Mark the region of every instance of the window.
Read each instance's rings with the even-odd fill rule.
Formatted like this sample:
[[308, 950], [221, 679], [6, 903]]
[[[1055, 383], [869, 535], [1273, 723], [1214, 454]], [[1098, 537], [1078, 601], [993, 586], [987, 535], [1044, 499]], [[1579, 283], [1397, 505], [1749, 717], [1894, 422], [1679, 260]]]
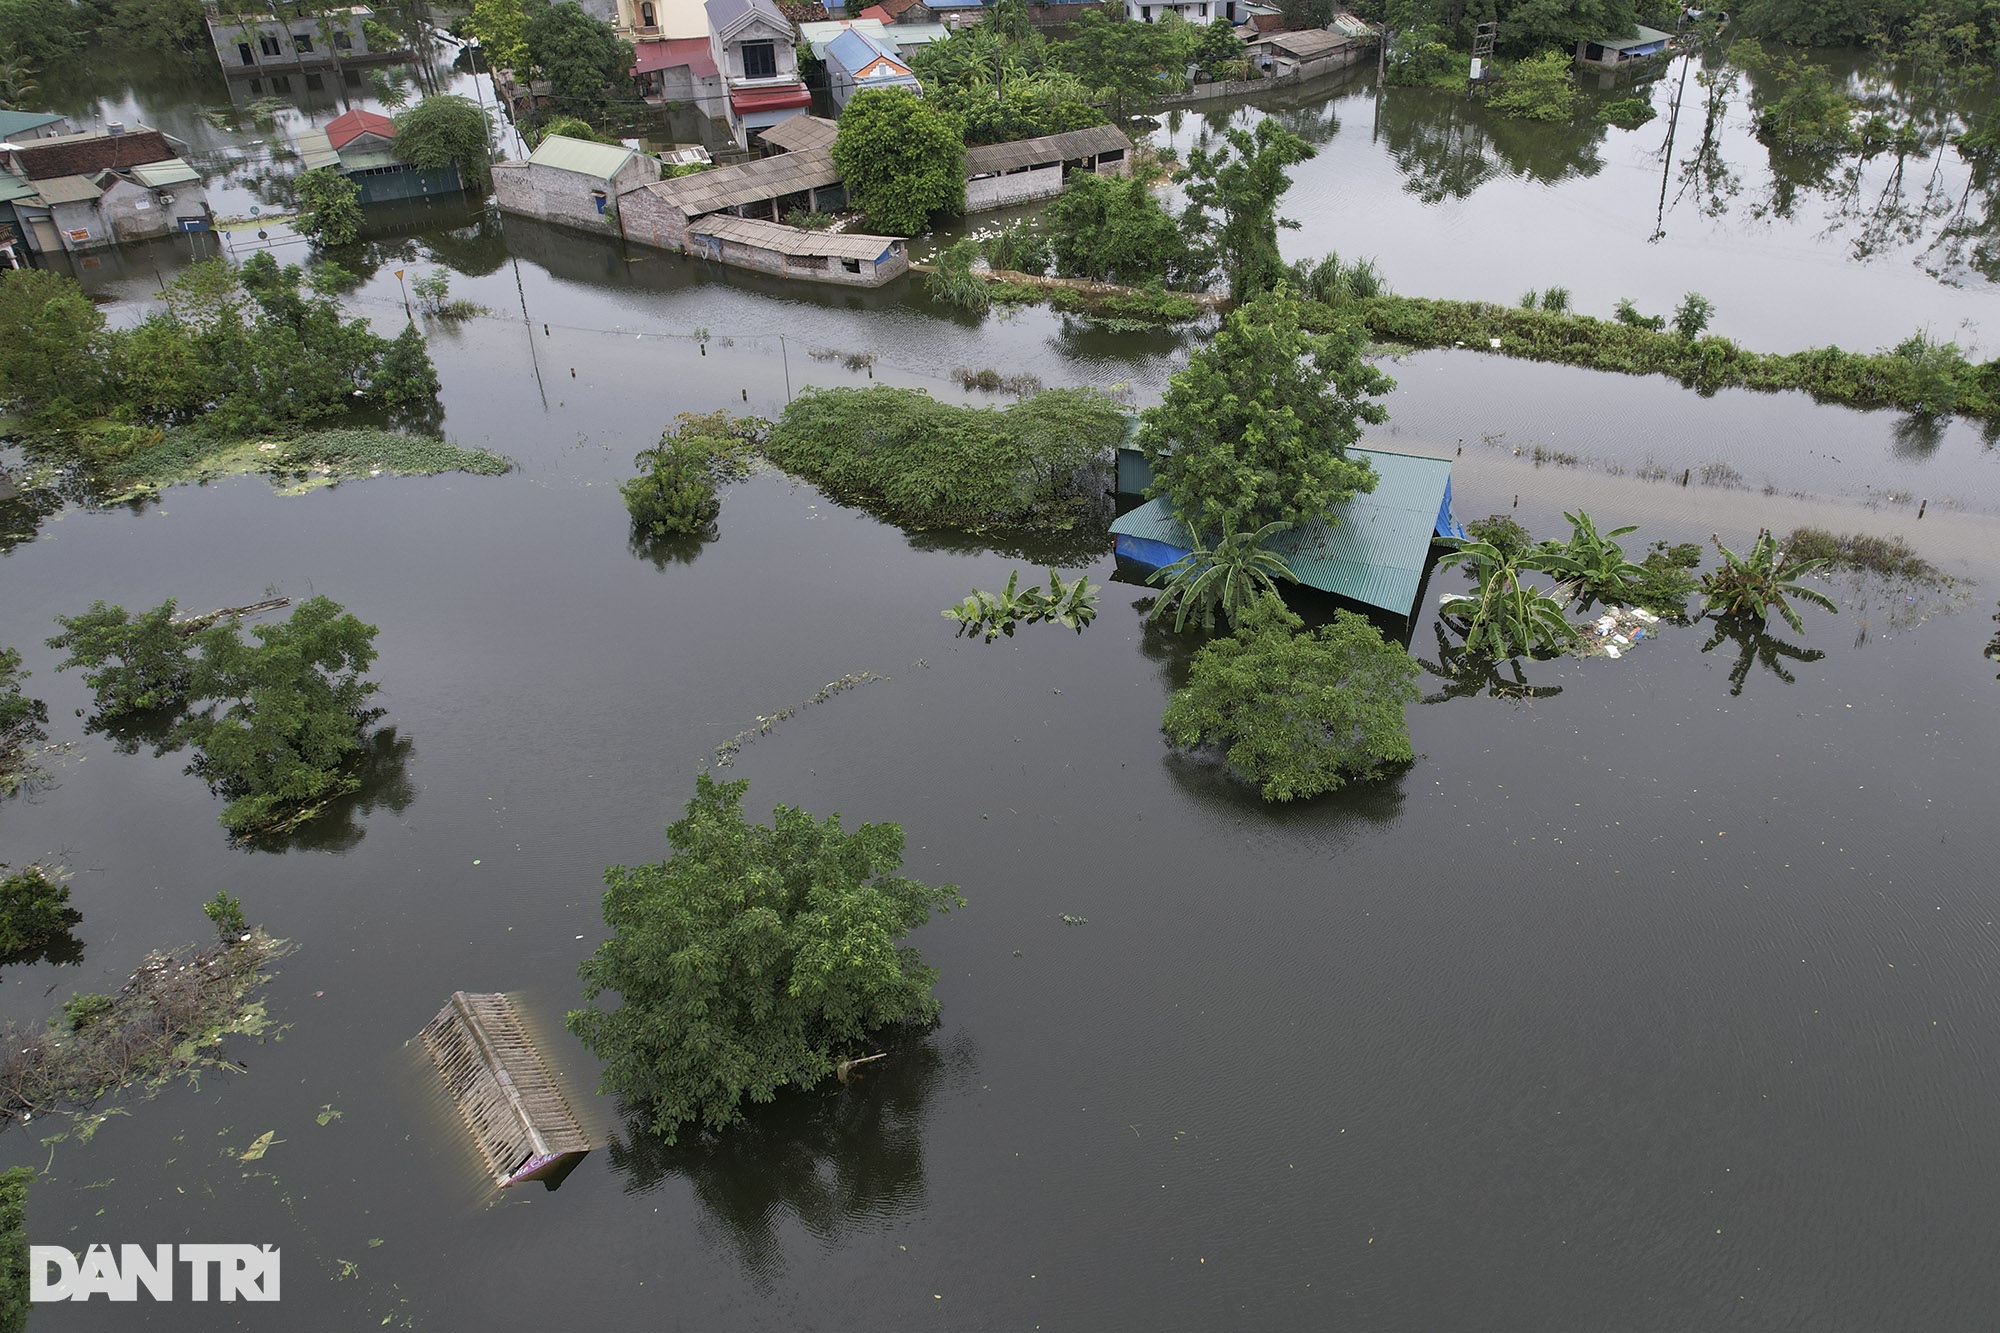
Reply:
[[1209, 14], [1209, 6], [1206, 2], [1197, 6], [1198, 17], [1207, 18]]
[[650, 0], [646, 0], [641, 6], [642, 26], [649, 28], [656, 26], [656, 13], [654, 4]]
[[317, 73], [306, 74], [305, 85], [307, 91], [323, 91], [324, 85], [324, 75]]
[[843, 258], [842, 263], [844, 271], [851, 274], [861, 274], [861, 265], [860, 260], [851, 258]]
[[294, 40], [297, 51], [301, 53], [313, 53], [313, 41], [310, 34], [294, 34]]
[[1150, 23], [1153, 21], [1152, 14], [1152, 6], [1146, 5], [1141, 7], [1141, 14], [1143, 21]]
[[268, 57], [276, 57], [282, 55], [282, 45], [277, 37], [263, 34], [260, 38], [260, 48], [263, 54]]
[[332, 42], [334, 48], [344, 51], [350, 51], [353, 45], [351, 35], [346, 32], [338, 32], [333, 35]]
[[239, 42], [238, 47], [242, 65], [252, 65], [256, 62], [251, 48], [247, 42]]
[[777, 76], [777, 64], [775, 54], [775, 42], [766, 41], [746, 43], [741, 46], [745, 78], [771, 78]]

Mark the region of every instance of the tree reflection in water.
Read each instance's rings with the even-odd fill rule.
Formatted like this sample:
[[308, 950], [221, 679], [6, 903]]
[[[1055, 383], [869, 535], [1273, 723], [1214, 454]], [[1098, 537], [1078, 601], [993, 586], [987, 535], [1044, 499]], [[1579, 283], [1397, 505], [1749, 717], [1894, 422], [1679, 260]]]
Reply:
[[810, 1092], [786, 1092], [770, 1105], [748, 1108], [744, 1121], [719, 1134], [686, 1132], [674, 1147], [645, 1130], [643, 1119], [629, 1112], [625, 1133], [612, 1135], [607, 1149], [612, 1166], [626, 1175], [626, 1193], [650, 1192], [675, 1177], [685, 1178], [710, 1222], [726, 1237], [750, 1278], [762, 1289], [776, 1282], [786, 1270], [784, 1225], [791, 1218], [820, 1241], [835, 1242], [856, 1231], [875, 1229], [913, 1213], [924, 1205], [923, 1123], [939, 1090], [969, 1077], [974, 1061], [970, 1040], [961, 1035], [948, 1040], [926, 1032], [883, 1045], [890, 1055], [844, 1086], [834, 1081]]
[[252, 839], [242, 844], [248, 849], [266, 851], [348, 851], [361, 842], [366, 831], [361, 819], [380, 807], [400, 815], [415, 799], [416, 789], [408, 771], [414, 751], [413, 742], [399, 736], [394, 726], [374, 729], [363, 736], [361, 748], [347, 766], [360, 780], [360, 786], [353, 792], [330, 803], [318, 816], [288, 833]]
[[1599, 152], [1608, 127], [1585, 119], [1560, 125], [1511, 119], [1459, 95], [1424, 89], [1397, 89], [1382, 100], [1377, 134], [1406, 180], [1404, 188], [1428, 205], [1468, 197], [1488, 181], [1511, 176], [1551, 184], [1575, 177], [1594, 177], [1604, 166]]
[[1787, 685], [1796, 683], [1796, 678], [1782, 662], [1815, 663], [1826, 656], [1823, 650], [1802, 648], [1778, 639], [1769, 633], [1763, 623], [1755, 618], [1738, 616], [1714, 619], [1712, 635], [1700, 650], [1705, 654], [1727, 641], [1736, 646], [1738, 656], [1729, 673], [1732, 697], [1741, 696], [1753, 667], [1761, 664]]
[[1484, 653], [1470, 652], [1463, 645], [1451, 642], [1443, 623], [1433, 624], [1437, 647], [1436, 662], [1417, 657], [1418, 663], [1430, 674], [1446, 682], [1442, 688], [1421, 697], [1420, 704], [1435, 704], [1452, 700], [1485, 696], [1529, 703], [1559, 695], [1564, 687], [1531, 685], [1525, 678], [1522, 660], [1517, 657], [1502, 661]]

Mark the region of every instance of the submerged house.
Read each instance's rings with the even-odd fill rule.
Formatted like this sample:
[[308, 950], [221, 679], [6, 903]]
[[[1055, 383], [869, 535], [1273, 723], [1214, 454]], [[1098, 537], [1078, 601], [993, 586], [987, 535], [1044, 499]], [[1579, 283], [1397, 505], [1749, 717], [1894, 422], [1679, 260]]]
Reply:
[[334, 118], [321, 130], [306, 130], [297, 135], [295, 142], [306, 170], [335, 166], [359, 188], [358, 202], [364, 206], [408, 199], [459, 193], [465, 188], [456, 164], [431, 168], [417, 167], [394, 152], [394, 123], [386, 116], [356, 108]]
[[967, 148], [964, 167], [967, 177], [965, 212], [972, 213], [1062, 194], [1071, 172], [1083, 171], [1101, 175], [1129, 175], [1132, 142], [1117, 126], [1106, 124], [1054, 135]]
[[1361, 42], [1343, 32], [1320, 30], [1299, 31], [1279, 31], [1252, 37], [1247, 44], [1247, 52], [1253, 67], [1267, 77], [1308, 77], [1343, 67], [1373, 54], [1374, 44]]
[[404, 49], [370, 50], [367, 30], [375, 14], [366, 7], [327, 8], [299, 7], [288, 17], [279, 6], [264, 13], [225, 13], [212, 5], [206, 16], [207, 31], [223, 71], [228, 74], [258, 74], [399, 59], [409, 53]]
[[[1356, 448], [1348, 456], [1370, 463], [1379, 479], [1373, 492], [1357, 495], [1324, 518], [1293, 526], [1270, 542], [1270, 549], [1283, 556], [1298, 582], [1358, 604], [1406, 617], [1412, 613], [1429, 567], [1432, 543], [1435, 538], [1462, 538], [1466, 535], [1451, 512], [1451, 460]], [[1190, 553], [1194, 541], [1164, 499], [1152, 499], [1112, 523], [1115, 556], [1149, 569], [1164, 568]], [[1152, 482], [1151, 470], [1140, 452], [1122, 447], [1118, 452], [1118, 490], [1121, 495], [1142, 493]]]
[[129, 130], [115, 123], [103, 129], [0, 145], [0, 167], [11, 180], [6, 189], [23, 245], [31, 252], [81, 251], [187, 231], [208, 230], [212, 215], [200, 175], [181, 158], [179, 147], [158, 131], [140, 127]]
[[875, 287], [908, 270], [906, 243], [899, 238], [804, 229], [720, 212], [690, 222], [685, 252], [695, 257], [804, 280]]
[[1607, 38], [1577, 42], [1575, 59], [1578, 64], [1604, 70], [1615, 70], [1632, 63], [1665, 54], [1671, 38], [1670, 33], [1638, 24], [1636, 36], [1629, 39]]
[[66, 117], [58, 113], [9, 110], [0, 110], [0, 142], [8, 143], [23, 142], [69, 134], [73, 132]]
[[837, 110], [843, 110], [850, 99], [861, 91], [900, 88], [922, 97], [922, 83], [896, 51], [862, 31], [849, 29], [825, 44], [824, 62], [828, 71], [830, 96]]
[[651, 158], [623, 145], [609, 145], [551, 134], [544, 138], [527, 160], [495, 164], [492, 169], [495, 199], [502, 211], [599, 232], [620, 232], [620, 198], [651, 182], [658, 183], [659, 165]]

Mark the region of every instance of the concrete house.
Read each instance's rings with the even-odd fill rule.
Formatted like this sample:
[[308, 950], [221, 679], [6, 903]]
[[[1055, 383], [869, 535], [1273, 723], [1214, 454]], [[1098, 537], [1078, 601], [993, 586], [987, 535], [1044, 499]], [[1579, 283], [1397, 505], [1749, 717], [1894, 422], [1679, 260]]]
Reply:
[[648, 101], [694, 105], [711, 117], [726, 118], [725, 91], [715, 59], [707, 12], [700, 0], [617, 0], [616, 31], [634, 46], [633, 74]]
[[551, 134], [544, 139], [527, 160], [496, 164], [492, 169], [496, 202], [503, 211], [589, 230], [616, 234], [620, 229], [620, 197], [659, 179], [659, 167], [652, 158], [621, 145], [607, 145]]
[[202, 181], [164, 134], [142, 127], [129, 132], [115, 124], [104, 129], [0, 145], [0, 166], [15, 183], [7, 191], [22, 242], [32, 252], [80, 251], [186, 231], [209, 229], [211, 213]]
[[714, 60], [728, 91], [728, 120], [735, 140], [746, 148], [757, 132], [786, 119], [810, 105], [810, 94], [798, 73], [793, 24], [772, 0], [706, 0]]
[[288, 16], [279, 5], [273, 11], [259, 14], [226, 14], [211, 9], [206, 18], [207, 30], [223, 71], [230, 74], [256, 74], [322, 67], [350, 62], [365, 63], [392, 60], [407, 55], [407, 50], [370, 50], [365, 25], [374, 12], [362, 6], [313, 11], [301, 7]]
[[1168, 14], [1173, 14], [1189, 23], [1204, 26], [1220, 17], [1233, 24], [1239, 22], [1239, 0], [1168, 0], [1164, 4], [1154, 0], [1124, 0], [1125, 17], [1131, 21], [1153, 23]]
[[1253, 67], [1267, 77], [1308, 77], [1343, 67], [1373, 53], [1373, 44], [1360, 42], [1344, 33], [1322, 30], [1311, 30], [1302, 32], [1276, 32], [1252, 38], [1247, 44], [1247, 54]]
[[864, 32], [848, 30], [826, 43], [824, 61], [828, 72], [830, 93], [836, 109], [844, 109], [848, 101], [859, 92], [881, 89], [901, 88], [922, 97], [921, 81], [896, 53]]
[[845, 207], [845, 191], [828, 147], [805, 147], [764, 158], [645, 185], [631, 193], [621, 204], [621, 227], [628, 240], [674, 250], [686, 249], [691, 221], [720, 212], [778, 222], [794, 209], [833, 212]]
[[73, 132], [66, 117], [56, 113], [7, 110], [0, 110], [0, 142], [23, 142], [69, 134]]
[[1638, 24], [1636, 37], [1625, 39], [1605, 37], [1592, 41], [1578, 41], [1574, 58], [1578, 64], [1602, 70], [1616, 70], [1633, 62], [1660, 56], [1666, 53], [1671, 37], [1670, 33]]

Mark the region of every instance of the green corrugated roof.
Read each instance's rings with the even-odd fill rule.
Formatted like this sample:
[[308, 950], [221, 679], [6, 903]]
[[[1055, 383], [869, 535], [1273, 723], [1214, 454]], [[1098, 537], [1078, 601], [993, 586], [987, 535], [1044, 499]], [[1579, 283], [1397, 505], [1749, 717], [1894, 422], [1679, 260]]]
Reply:
[[[1299, 583], [1402, 615], [1408, 613], [1418, 594], [1431, 543], [1449, 486], [1450, 460], [1352, 448], [1349, 457], [1369, 462], [1379, 477], [1376, 488], [1332, 512], [1337, 521], [1316, 520], [1282, 533], [1269, 547], [1285, 558]], [[1113, 533], [1187, 550], [1192, 542], [1188, 531], [1173, 515], [1164, 499], [1155, 499], [1121, 517], [1110, 526]]]
[[36, 186], [4, 170], [0, 170], [0, 203], [10, 202], [16, 199], [32, 196], [38, 193]]
[[298, 132], [294, 141], [305, 169], [309, 171], [326, 167], [339, 168], [342, 164], [338, 153], [333, 149], [329, 137], [323, 129], [314, 128]]
[[65, 118], [58, 113], [0, 110], [0, 140], [6, 140], [17, 134], [23, 134], [61, 121]]
[[1639, 46], [1670, 41], [1672, 34], [1643, 25], [1636, 25], [1638, 36], [1631, 38], [1606, 38], [1596, 40], [1593, 44], [1612, 50], [1623, 50]]
[[607, 145], [552, 134], [547, 136], [528, 159], [531, 164], [569, 171], [609, 181], [634, 155], [636, 150], [620, 145]]

